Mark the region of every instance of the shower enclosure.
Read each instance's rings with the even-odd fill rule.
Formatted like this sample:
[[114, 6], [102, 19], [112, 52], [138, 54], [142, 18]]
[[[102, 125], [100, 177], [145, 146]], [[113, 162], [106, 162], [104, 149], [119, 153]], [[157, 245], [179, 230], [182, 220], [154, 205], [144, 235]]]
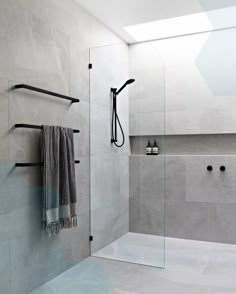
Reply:
[[[91, 233], [92, 237], [91, 252], [93, 256], [158, 267], [164, 267], [172, 262], [178, 264], [177, 259], [197, 257], [200, 262], [207, 251], [215, 261], [221, 247], [227, 253], [228, 244], [236, 244], [235, 224], [236, 202], [235, 168], [236, 164], [236, 117], [235, 113], [236, 105], [235, 95], [231, 81], [232, 69], [228, 56], [218, 56], [217, 60], [226, 60], [222, 71], [222, 65], [216, 66], [217, 62], [214, 56], [224, 53], [218, 51], [222, 43], [230, 45], [230, 40], [234, 39], [235, 29], [213, 32], [130, 45], [114, 45], [91, 49], [91, 62], [96, 64], [90, 74], [91, 130], [90, 142], [91, 146]], [[109, 89], [118, 87], [128, 78], [134, 78], [136, 82], [120, 94], [117, 107], [127, 140], [122, 148], [117, 149], [111, 143], [112, 96]], [[145, 149], [149, 139], [152, 145], [156, 139], [159, 148], [159, 155], [146, 156]]]
[[[164, 267], [164, 167], [165, 161], [163, 153], [158, 156], [145, 156], [145, 149], [148, 139], [153, 139], [155, 135], [164, 135], [164, 74], [163, 63], [155, 49], [135, 48], [130, 49], [125, 45], [114, 45], [100, 48], [95, 48], [90, 50], [91, 62], [95, 65], [90, 74], [91, 90], [90, 94], [91, 110], [91, 135], [90, 139], [91, 147], [91, 227], [92, 240], [91, 245], [91, 252], [93, 256], [159, 267]], [[135, 78], [135, 83], [124, 89], [117, 98], [117, 110], [126, 140], [124, 146], [118, 148], [113, 144], [111, 144], [112, 98], [111, 88], [117, 88], [130, 78]], [[145, 64], [145, 59], [152, 54], [154, 61], [151, 66], [153, 72], [148, 76], [143, 74], [143, 69], [148, 69], [151, 65]], [[117, 133], [118, 139], [118, 144], [123, 141], [122, 132], [118, 129]], [[149, 114], [150, 110], [155, 111], [155, 115]], [[148, 95], [144, 92], [150, 88]]]

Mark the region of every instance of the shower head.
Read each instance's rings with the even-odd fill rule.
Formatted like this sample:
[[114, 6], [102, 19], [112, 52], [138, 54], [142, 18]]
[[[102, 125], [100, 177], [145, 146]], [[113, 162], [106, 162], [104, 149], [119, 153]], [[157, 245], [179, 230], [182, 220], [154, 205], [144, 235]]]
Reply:
[[131, 79], [127, 80], [123, 86], [117, 91], [115, 92], [117, 96], [118, 95], [120, 94], [120, 93], [126, 86], [135, 82], [135, 79]]
[[128, 85], [131, 84], [135, 82], [135, 79], [130, 79], [126, 81], [127, 86]]

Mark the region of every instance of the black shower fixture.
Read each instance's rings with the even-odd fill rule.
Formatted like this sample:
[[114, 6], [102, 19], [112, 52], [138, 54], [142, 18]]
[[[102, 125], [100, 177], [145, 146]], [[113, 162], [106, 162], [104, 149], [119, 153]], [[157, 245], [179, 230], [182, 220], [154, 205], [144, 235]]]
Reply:
[[[135, 79], [130, 79], [125, 82], [125, 83], [118, 91], [117, 88], [111, 88], [112, 97], [113, 99], [112, 113], [112, 117], [111, 136], [111, 143], [115, 145], [117, 147], [121, 147], [123, 146], [125, 142], [125, 138], [122, 126], [121, 125], [117, 112], [117, 97], [127, 85], [129, 85], [135, 82]], [[117, 135], [117, 124], [118, 122], [121, 131], [122, 137], [122, 143], [120, 144], [116, 143], [118, 142]]]

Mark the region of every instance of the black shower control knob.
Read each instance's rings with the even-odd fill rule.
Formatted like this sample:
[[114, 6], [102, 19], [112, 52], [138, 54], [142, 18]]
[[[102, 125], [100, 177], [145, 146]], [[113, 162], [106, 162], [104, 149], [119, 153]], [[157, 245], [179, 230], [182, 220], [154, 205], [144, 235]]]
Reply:
[[224, 172], [226, 169], [226, 167], [225, 166], [221, 166], [220, 169], [220, 171]]
[[207, 170], [210, 171], [214, 170], [213, 169], [213, 168], [210, 164], [208, 167], [207, 165]]

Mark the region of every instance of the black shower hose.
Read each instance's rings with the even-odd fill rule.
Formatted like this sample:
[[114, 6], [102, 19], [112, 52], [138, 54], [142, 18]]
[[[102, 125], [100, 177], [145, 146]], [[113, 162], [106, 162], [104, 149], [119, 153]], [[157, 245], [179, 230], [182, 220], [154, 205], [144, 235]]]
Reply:
[[[121, 148], [125, 143], [125, 137], [124, 132], [122, 126], [120, 122], [119, 115], [118, 117], [116, 106], [114, 102], [116, 99], [116, 94], [117, 93], [113, 92], [113, 100], [112, 117], [112, 142], [116, 147]], [[122, 137], [122, 142], [119, 146], [119, 144], [117, 144], [117, 138], [114, 138], [114, 126], [115, 128], [117, 121], [118, 123], [121, 131]]]

